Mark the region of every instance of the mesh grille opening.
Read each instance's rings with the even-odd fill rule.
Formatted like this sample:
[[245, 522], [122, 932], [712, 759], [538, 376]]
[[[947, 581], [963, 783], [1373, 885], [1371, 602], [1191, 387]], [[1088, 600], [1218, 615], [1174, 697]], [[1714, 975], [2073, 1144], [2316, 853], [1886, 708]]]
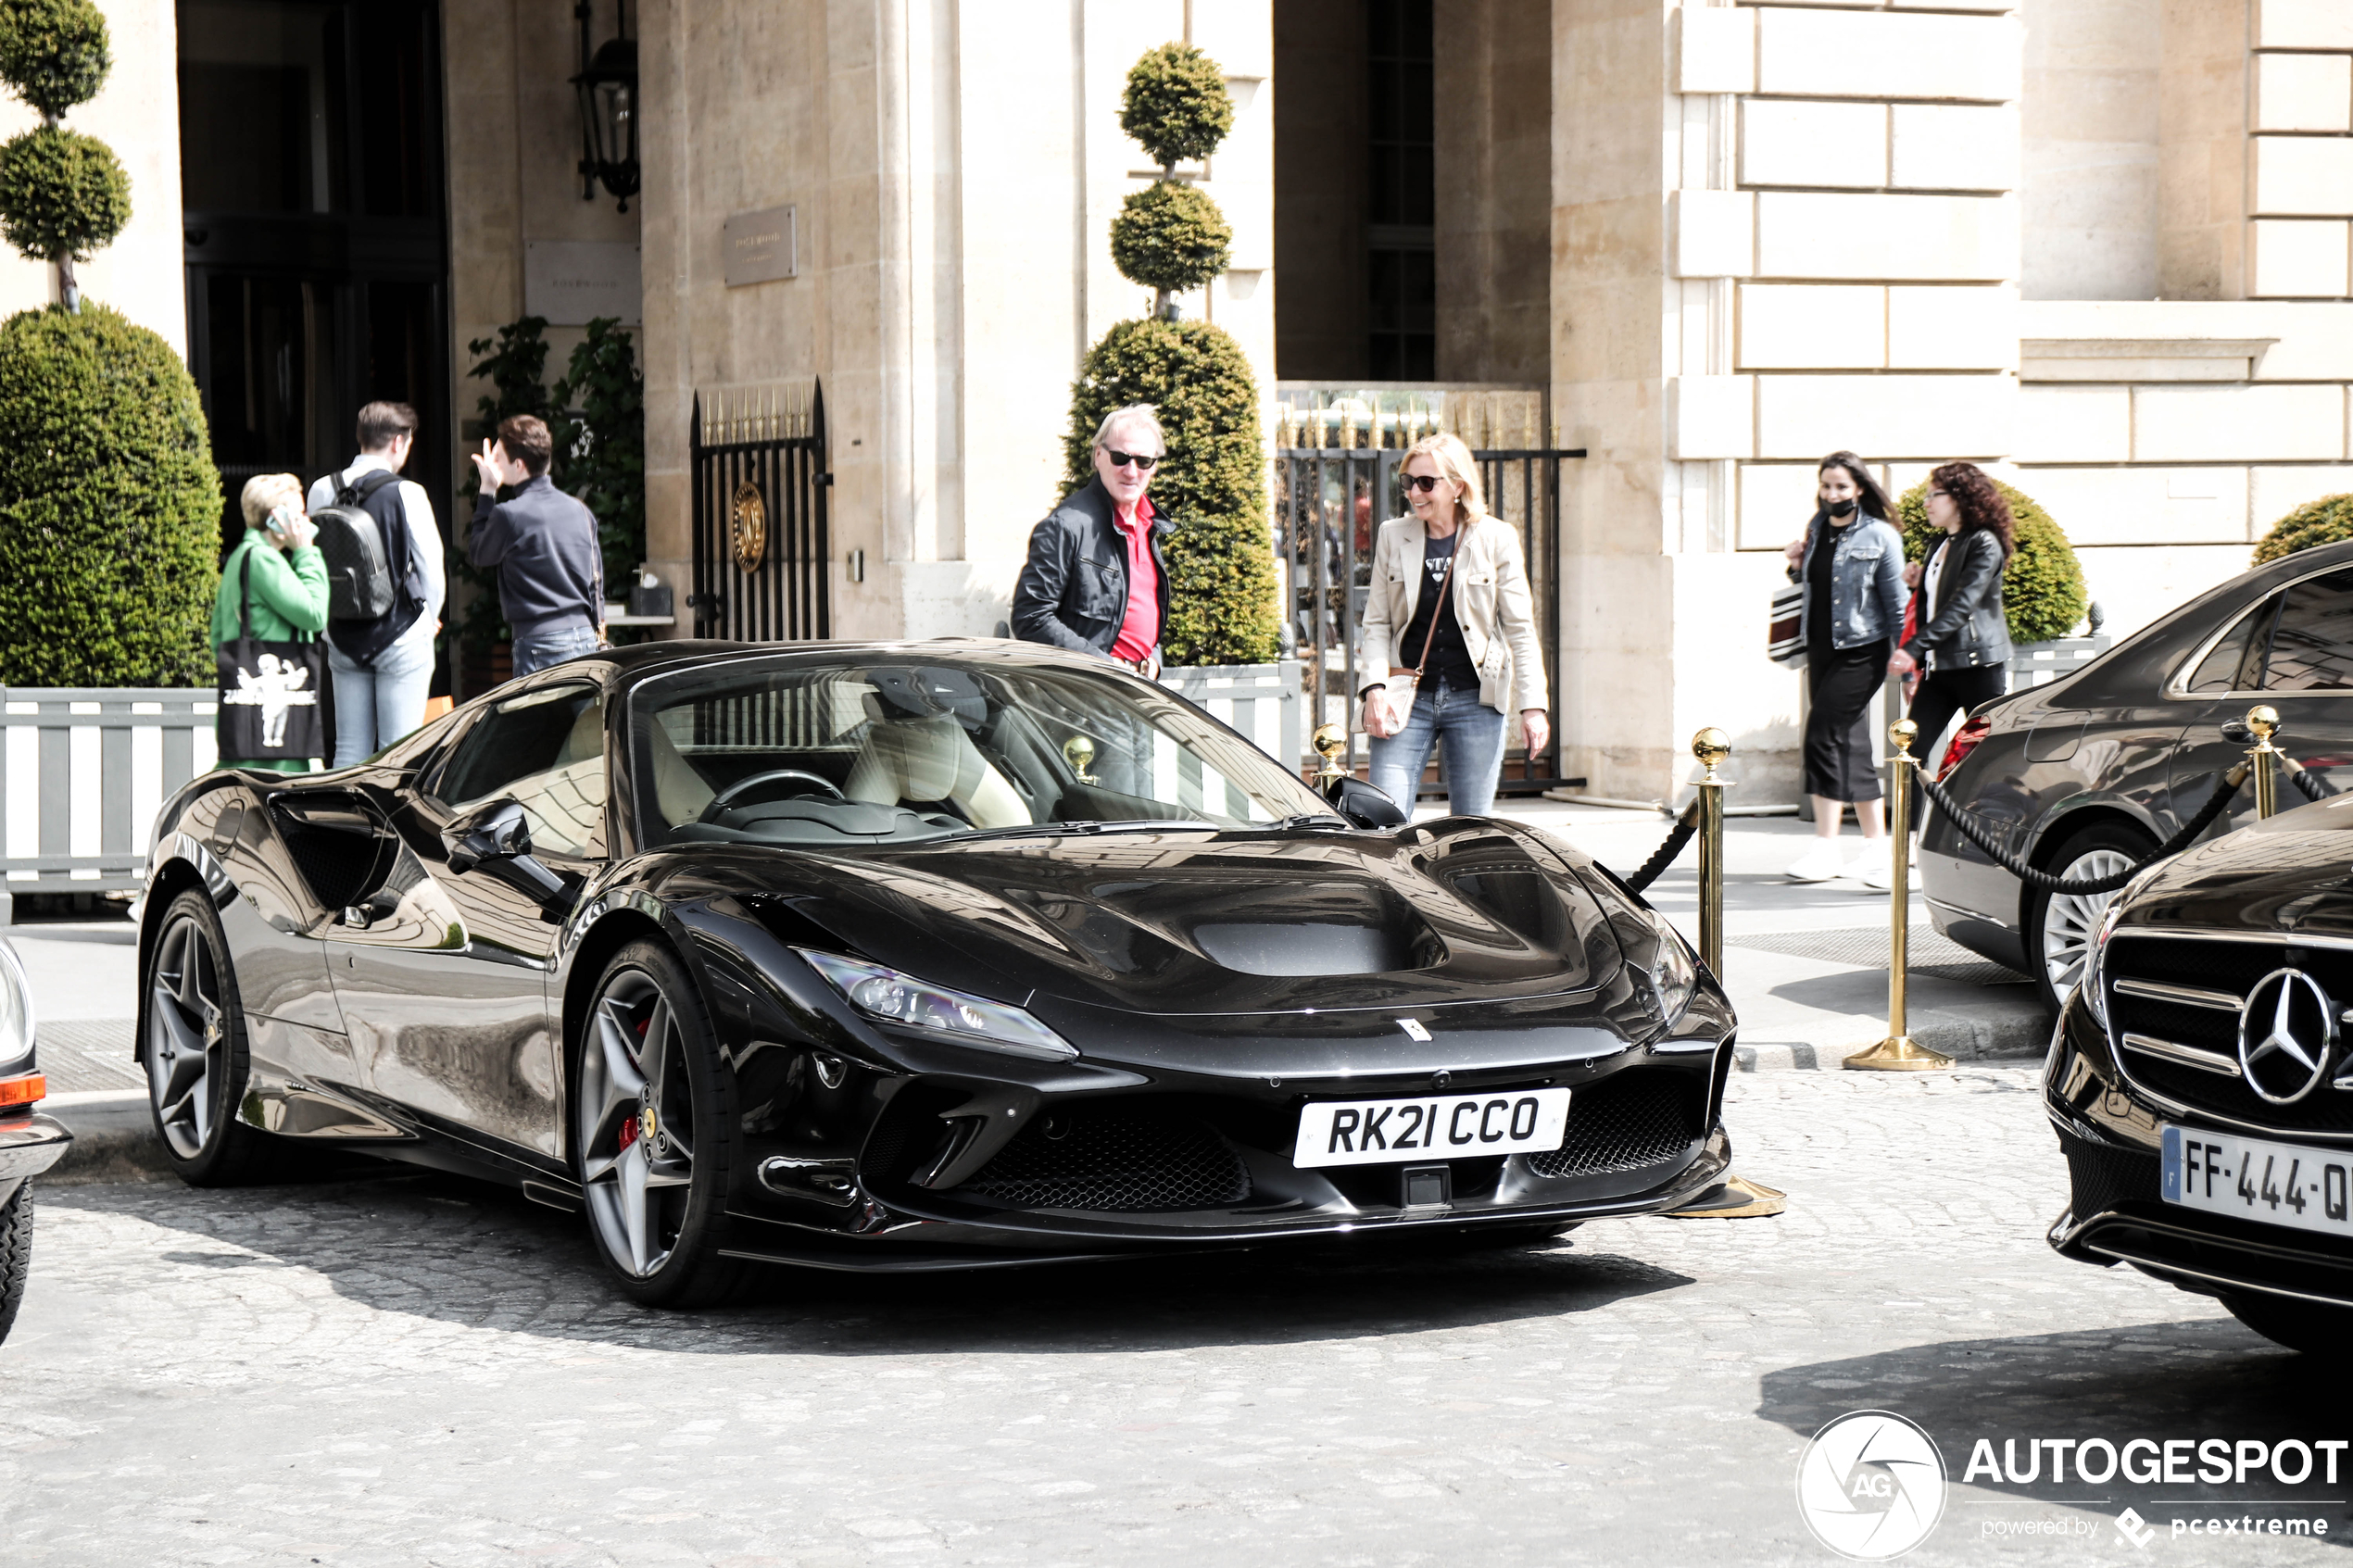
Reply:
[[2071, 1188], [2071, 1211], [2078, 1222], [2111, 1210], [2127, 1198], [2156, 1202], [2160, 1198], [2159, 1161], [2158, 1156], [2098, 1144], [2061, 1132], [2057, 1136], [2069, 1165]]
[[1016, 1207], [1117, 1212], [1161, 1212], [1232, 1207], [1247, 1201], [1252, 1191], [1247, 1170], [1236, 1150], [1205, 1123], [1190, 1119], [1066, 1111], [1025, 1130], [957, 1190]]
[[1562, 1148], [1527, 1156], [1528, 1166], [1534, 1173], [1550, 1179], [1639, 1169], [1679, 1158], [1701, 1133], [1694, 1115], [1707, 1088], [1707, 1080], [1695, 1074], [1633, 1070], [1624, 1072], [1573, 1095]]

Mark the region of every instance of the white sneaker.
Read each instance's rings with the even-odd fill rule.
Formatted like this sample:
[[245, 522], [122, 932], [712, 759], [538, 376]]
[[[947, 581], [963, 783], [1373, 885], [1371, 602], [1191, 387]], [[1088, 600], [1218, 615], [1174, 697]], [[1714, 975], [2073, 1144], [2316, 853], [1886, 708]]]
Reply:
[[[1892, 857], [1882, 852], [1859, 858], [1850, 874], [1856, 876], [1864, 890], [1879, 893], [1890, 892], [1892, 884]], [[1921, 885], [1918, 866], [1908, 867], [1907, 886], [1910, 891], [1919, 891]]]
[[1801, 883], [1818, 883], [1834, 880], [1845, 872], [1843, 858], [1835, 840], [1818, 838], [1813, 846], [1788, 867], [1786, 874], [1790, 880]]

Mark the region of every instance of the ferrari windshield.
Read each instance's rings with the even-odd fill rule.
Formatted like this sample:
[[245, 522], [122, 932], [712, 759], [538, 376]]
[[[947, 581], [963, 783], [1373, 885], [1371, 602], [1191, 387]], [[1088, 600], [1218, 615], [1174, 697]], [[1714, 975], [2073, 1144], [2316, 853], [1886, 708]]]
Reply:
[[960, 658], [924, 651], [909, 656], [850, 659], [801, 653], [729, 662], [647, 682], [634, 696], [633, 745], [646, 842], [763, 842], [822, 847], [1040, 829], [1078, 832], [1163, 823], [1236, 829], [1330, 812], [1324, 800], [1277, 760], [1166, 691], [1105, 665], [1101, 671], [1001, 657]]

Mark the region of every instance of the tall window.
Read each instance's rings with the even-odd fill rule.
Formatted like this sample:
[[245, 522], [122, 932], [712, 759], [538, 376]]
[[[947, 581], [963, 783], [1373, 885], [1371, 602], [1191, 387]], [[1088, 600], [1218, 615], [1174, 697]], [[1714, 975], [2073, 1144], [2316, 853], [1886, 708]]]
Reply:
[[1368, 0], [1365, 10], [1368, 129], [1367, 254], [1369, 371], [1376, 381], [1428, 381], [1436, 374], [1435, 345], [1433, 31], [1431, 0]]

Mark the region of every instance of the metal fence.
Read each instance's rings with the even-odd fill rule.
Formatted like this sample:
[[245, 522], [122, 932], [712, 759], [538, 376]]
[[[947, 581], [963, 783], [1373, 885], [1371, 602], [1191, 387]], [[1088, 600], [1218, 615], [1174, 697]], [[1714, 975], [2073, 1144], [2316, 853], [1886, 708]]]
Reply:
[[751, 641], [821, 639], [830, 636], [830, 554], [823, 391], [812, 383], [795, 385], [697, 394], [691, 418], [689, 466], [692, 498], [693, 590], [688, 598], [696, 635]]
[[1162, 684], [1243, 734], [1287, 767], [1299, 767], [1306, 739], [1302, 716], [1300, 661], [1293, 659], [1273, 665], [1176, 668], [1164, 671]]
[[[1374, 546], [1380, 522], [1407, 511], [1398, 476], [1404, 450], [1389, 447], [1280, 447], [1276, 454], [1276, 526], [1303, 685], [1312, 706], [1303, 724], [1351, 723], [1353, 694], [1372, 677], [1357, 669], [1357, 629], [1368, 603]], [[1582, 449], [1495, 448], [1475, 451], [1491, 511], [1518, 531], [1529, 574], [1540, 642], [1548, 662], [1558, 658], [1561, 604], [1559, 572], [1562, 464], [1585, 456]], [[1535, 759], [1519, 750], [1516, 725], [1508, 726], [1504, 792], [1530, 793], [1561, 785], [1556, 679], [1552, 743]], [[1363, 756], [1362, 737], [1352, 740], [1351, 760]]]
[[208, 690], [125, 688], [0, 688], [5, 703], [5, 744], [0, 744], [0, 838], [7, 893], [135, 890], [144, 881], [146, 839], [163, 799], [189, 780], [216, 764], [216, 694]]

